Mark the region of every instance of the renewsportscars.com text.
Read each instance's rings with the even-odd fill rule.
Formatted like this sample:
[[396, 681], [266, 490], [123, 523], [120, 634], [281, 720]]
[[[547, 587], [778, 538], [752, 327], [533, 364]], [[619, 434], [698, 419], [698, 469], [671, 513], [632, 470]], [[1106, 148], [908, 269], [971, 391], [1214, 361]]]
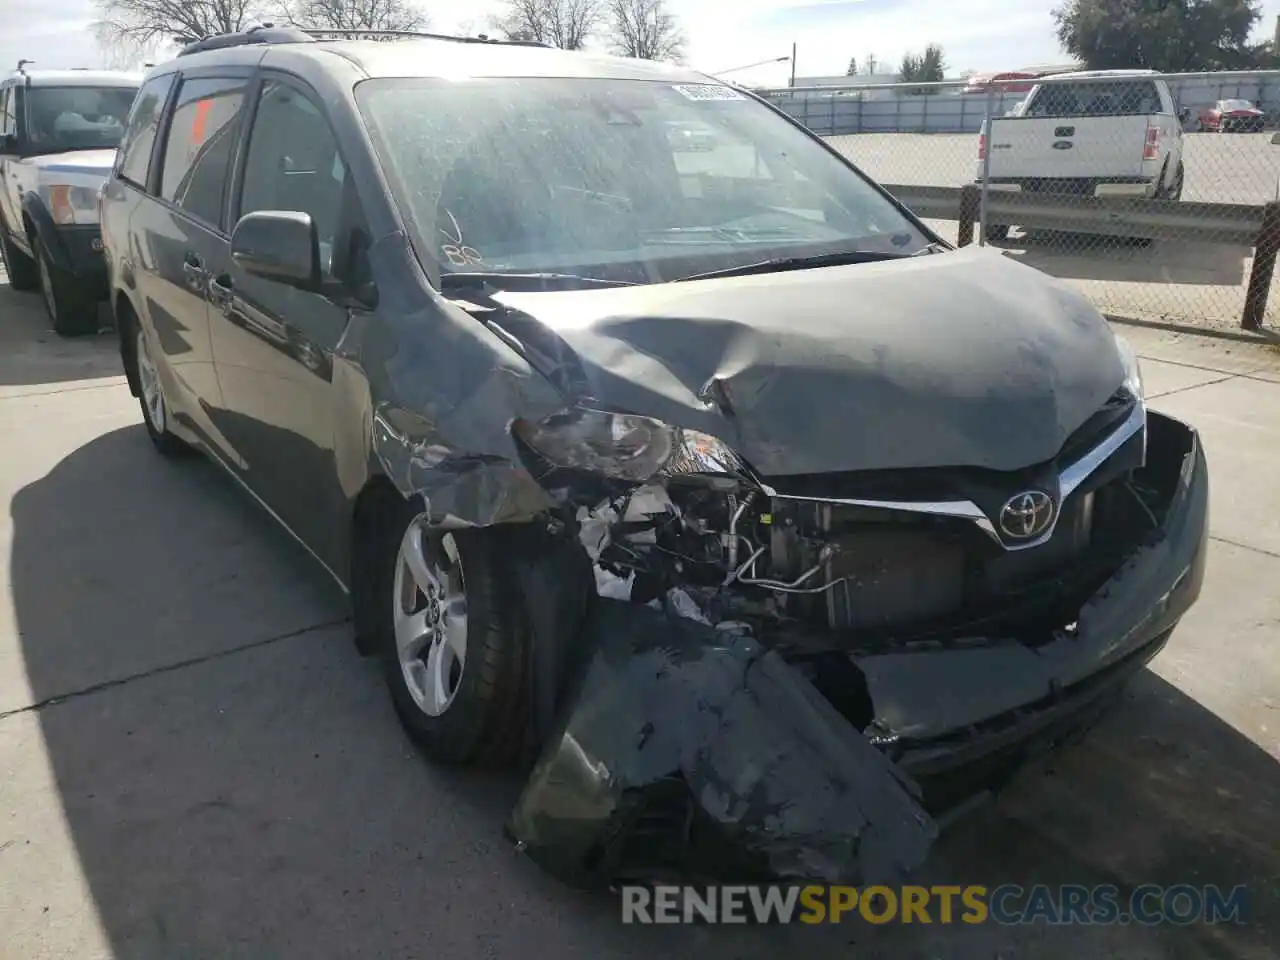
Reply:
[[620, 889], [623, 923], [837, 923], [841, 922], [951, 924], [1032, 924], [1066, 925], [1244, 923], [1246, 891], [1242, 885], [1229, 889], [1181, 884], [1169, 886], [1143, 885], [1124, 891], [1114, 885], [1018, 886], [947, 885], [855, 888], [850, 886], [625, 886]]

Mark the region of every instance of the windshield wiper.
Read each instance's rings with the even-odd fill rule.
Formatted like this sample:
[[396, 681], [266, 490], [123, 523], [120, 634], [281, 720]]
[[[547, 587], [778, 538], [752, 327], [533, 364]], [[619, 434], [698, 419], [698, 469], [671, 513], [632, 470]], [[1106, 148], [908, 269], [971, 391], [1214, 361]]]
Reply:
[[589, 288], [634, 286], [632, 282], [611, 280], [565, 273], [544, 272], [528, 273], [494, 272], [442, 272], [440, 276], [440, 290], [475, 289], [490, 287], [516, 292], [552, 289], [559, 290]]
[[906, 258], [912, 254], [860, 251], [849, 251], [839, 253], [805, 256], [775, 258], [677, 278], [676, 282], [756, 274], [874, 262]]
[[948, 252], [950, 248], [943, 244], [938, 242], [931, 242], [908, 256], [914, 257]]

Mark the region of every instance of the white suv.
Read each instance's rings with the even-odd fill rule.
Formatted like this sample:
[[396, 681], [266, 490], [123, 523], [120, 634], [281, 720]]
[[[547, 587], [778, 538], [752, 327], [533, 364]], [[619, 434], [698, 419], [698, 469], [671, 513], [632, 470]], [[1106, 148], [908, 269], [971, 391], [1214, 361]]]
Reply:
[[97, 304], [107, 293], [98, 218], [98, 191], [112, 168], [116, 149], [141, 78], [133, 73], [79, 70], [29, 71], [21, 68], [0, 81], [0, 247], [11, 285], [17, 290], [40, 289], [55, 330], [65, 336], [97, 331]]

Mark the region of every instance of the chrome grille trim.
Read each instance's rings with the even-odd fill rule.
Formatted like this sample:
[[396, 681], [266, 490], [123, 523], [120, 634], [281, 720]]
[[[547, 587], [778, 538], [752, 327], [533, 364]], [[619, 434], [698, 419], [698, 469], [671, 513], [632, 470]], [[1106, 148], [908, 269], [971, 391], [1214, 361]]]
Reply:
[[1129, 416], [1097, 445], [1060, 472], [1053, 520], [1043, 534], [1034, 540], [1010, 544], [1001, 539], [991, 518], [975, 503], [968, 500], [946, 501], [903, 501], [810, 497], [781, 494], [768, 485], [761, 484], [762, 492], [772, 498], [787, 501], [826, 503], [963, 519], [973, 523], [1006, 551], [1013, 552], [1041, 546], [1053, 537], [1060, 516], [1062, 503], [1127, 442], [1146, 428], [1146, 404], [1137, 402]]

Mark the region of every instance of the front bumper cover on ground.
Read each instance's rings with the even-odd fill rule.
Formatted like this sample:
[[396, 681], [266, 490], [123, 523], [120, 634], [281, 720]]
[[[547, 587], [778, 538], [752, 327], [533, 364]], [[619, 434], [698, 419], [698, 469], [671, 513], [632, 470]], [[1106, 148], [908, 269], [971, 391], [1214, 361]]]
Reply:
[[861, 733], [795, 668], [751, 639], [639, 605], [597, 599], [582, 638], [589, 655], [583, 674], [564, 699], [560, 725], [551, 734], [507, 826], [509, 835], [547, 871], [573, 885], [588, 886], [674, 874], [741, 881], [777, 879], [851, 883], [891, 882], [922, 863], [939, 828], [929, 813], [929, 784], [997, 757], [1006, 767], [1096, 712], [1102, 694], [1153, 656], [1201, 590], [1207, 540], [1208, 476], [1195, 430], [1168, 417], [1150, 415], [1148, 470], [1162, 474], [1167, 501], [1159, 524], [1122, 566], [1081, 608], [1075, 628], [1035, 646], [1001, 638], [866, 656], [849, 655], [867, 683], [876, 719]]

